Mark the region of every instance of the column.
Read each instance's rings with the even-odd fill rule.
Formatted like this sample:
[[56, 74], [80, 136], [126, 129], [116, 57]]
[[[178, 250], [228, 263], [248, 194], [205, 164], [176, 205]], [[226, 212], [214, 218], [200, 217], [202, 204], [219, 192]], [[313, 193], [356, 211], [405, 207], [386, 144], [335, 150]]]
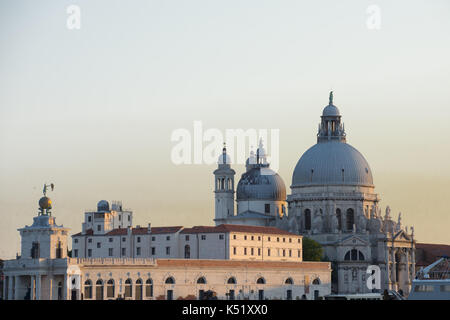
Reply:
[[12, 300], [13, 298], [13, 276], [9, 275], [11, 276], [8, 276], [8, 300]]
[[53, 300], [53, 275], [49, 275], [49, 300]]
[[8, 277], [4, 276], [3, 287], [3, 291], [2, 296], [4, 300], [7, 300], [7, 278]]
[[36, 276], [36, 300], [40, 300], [41, 298], [41, 275], [39, 274], [37, 275]]
[[68, 286], [69, 288], [67, 281], [68, 283], [68, 280], [67, 273], [64, 274], [63, 289], [62, 287], [63, 291], [63, 300], [67, 300], [68, 298]]
[[19, 294], [18, 296], [19, 290], [19, 276], [15, 276], [14, 279], [14, 298], [15, 300], [19, 300]]
[[32, 274], [30, 277], [30, 300], [35, 300], [35, 284], [34, 277]]

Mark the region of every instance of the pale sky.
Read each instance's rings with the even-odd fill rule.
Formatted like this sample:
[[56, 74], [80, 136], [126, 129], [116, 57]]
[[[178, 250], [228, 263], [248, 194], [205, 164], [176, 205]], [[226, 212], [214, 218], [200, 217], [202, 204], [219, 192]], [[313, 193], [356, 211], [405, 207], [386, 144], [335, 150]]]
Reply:
[[[449, 0], [421, 1], [360, 1], [215, 0], [43, 1], [1, 0], [0, 5], [0, 202], [1, 207], [0, 258], [11, 258], [21, 249], [18, 228], [29, 225], [36, 214], [44, 182], [56, 184], [51, 194], [56, 222], [72, 229], [71, 234], [80, 232], [84, 210], [94, 209], [99, 200], [122, 200], [124, 207], [134, 210], [134, 224], [159, 226], [168, 225], [211, 225], [214, 214], [212, 165], [174, 165], [171, 160], [171, 133], [180, 127], [193, 131], [193, 121], [202, 121], [204, 128], [231, 129], [280, 129], [280, 173], [289, 193], [293, 170], [300, 156], [314, 143], [322, 109], [328, 102], [328, 92], [333, 89], [336, 104], [343, 115], [348, 142], [359, 150], [369, 162], [382, 208], [389, 204], [395, 217], [401, 211], [403, 225], [414, 225], [417, 241], [450, 244], [450, 212], [447, 201], [450, 197], [450, 4]], [[81, 29], [69, 30], [66, 25], [68, 5], [78, 5], [81, 11]], [[380, 30], [369, 29], [366, 24], [369, 5], [377, 5], [381, 11]], [[236, 183], [244, 170], [243, 165], [236, 165]]]

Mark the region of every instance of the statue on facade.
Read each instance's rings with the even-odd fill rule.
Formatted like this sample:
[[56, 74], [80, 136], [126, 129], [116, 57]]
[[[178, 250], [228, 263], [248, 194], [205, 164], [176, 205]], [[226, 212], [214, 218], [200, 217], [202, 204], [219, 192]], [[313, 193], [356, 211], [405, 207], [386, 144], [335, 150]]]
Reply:
[[390, 220], [391, 219], [390, 214], [391, 210], [389, 206], [387, 206], [386, 209], [385, 214], [385, 218], [384, 216], [385, 221], [388, 220]]
[[323, 222], [322, 215], [319, 209], [316, 209], [315, 212], [313, 222], [313, 233], [320, 233], [322, 232]]

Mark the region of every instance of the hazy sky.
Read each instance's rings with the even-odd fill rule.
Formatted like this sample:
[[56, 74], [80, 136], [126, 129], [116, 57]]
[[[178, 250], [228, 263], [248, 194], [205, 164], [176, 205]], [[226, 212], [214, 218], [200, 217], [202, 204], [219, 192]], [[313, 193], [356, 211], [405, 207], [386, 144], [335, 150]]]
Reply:
[[[328, 92], [334, 89], [335, 103], [343, 114], [348, 142], [362, 152], [370, 164], [382, 208], [389, 204], [395, 216], [401, 211], [403, 225], [414, 225], [418, 242], [450, 243], [450, 210], [447, 202], [450, 197], [450, 4], [449, 0], [421, 1], [290, 1], [284, 0], [94, 1], [35, 1], [1, 0], [0, 5], [0, 244], [0, 258], [13, 257], [20, 249], [19, 228], [32, 223], [44, 182], [55, 182], [56, 188], [51, 195], [57, 223], [72, 228], [72, 233], [80, 232], [84, 209], [94, 209], [98, 200], [122, 200], [124, 207], [133, 209], [135, 225], [207, 225], [213, 223], [213, 165], [173, 165], [170, 156], [174, 144], [170, 139], [173, 131], [182, 127], [192, 131], [194, 120], [202, 121], [204, 128], [280, 129], [280, 173], [289, 190], [293, 170], [302, 153], [314, 143], [321, 112], [328, 101]], [[78, 5], [81, 10], [81, 29], [67, 29], [68, 5]], [[366, 24], [369, 5], [377, 5], [381, 11], [380, 30], [369, 29]], [[235, 165], [237, 181], [245, 168], [241, 165]]]

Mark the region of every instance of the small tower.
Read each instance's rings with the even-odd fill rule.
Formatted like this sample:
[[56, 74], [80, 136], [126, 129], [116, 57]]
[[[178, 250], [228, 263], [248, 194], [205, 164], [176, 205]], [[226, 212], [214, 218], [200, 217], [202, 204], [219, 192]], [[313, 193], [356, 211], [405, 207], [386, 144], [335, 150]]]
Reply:
[[223, 151], [218, 160], [218, 169], [214, 170], [215, 182], [215, 219], [216, 225], [222, 224], [224, 219], [228, 217], [234, 216], [234, 178], [235, 172], [230, 165], [231, 161], [230, 157], [226, 154], [226, 147], [224, 143]]
[[51, 187], [53, 191], [54, 185], [52, 184], [50, 185], [44, 185], [43, 196], [39, 201], [39, 208], [38, 215], [33, 218], [33, 224], [30, 226], [26, 226], [18, 230], [21, 236], [21, 259], [38, 259], [42, 258], [53, 259], [62, 259], [67, 257], [67, 238], [69, 229], [56, 225], [55, 218], [51, 214], [51, 199], [46, 196], [47, 187]]
[[341, 116], [339, 110], [333, 103], [333, 91], [331, 91], [329, 97], [329, 104], [323, 109], [323, 113], [321, 117], [321, 123], [319, 124], [319, 128], [317, 136], [317, 142], [337, 141], [342, 142], [346, 142], [346, 136], [344, 126], [341, 122]]

